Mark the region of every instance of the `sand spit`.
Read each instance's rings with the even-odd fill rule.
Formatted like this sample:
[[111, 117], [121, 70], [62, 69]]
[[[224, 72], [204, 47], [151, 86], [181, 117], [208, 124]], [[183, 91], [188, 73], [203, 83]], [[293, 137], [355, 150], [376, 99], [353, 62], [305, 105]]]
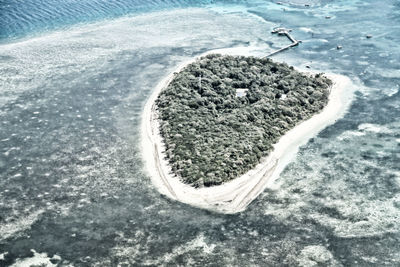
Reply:
[[[163, 154], [164, 149], [162, 138], [159, 133], [158, 122], [156, 118], [155, 101], [159, 93], [165, 88], [174, 77], [173, 72], [160, 82], [146, 104], [142, 118], [141, 141], [141, 147], [146, 167], [153, 183], [161, 194], [165, 195], [172, 199], [201, 208], [223, 213], [236, 213], [242, 211], [269, 185], [276, 179], [285, 167], [296, 155], [298, 148], [323, 129], [344, 115], [346, 108], [350, 102], [350, 98], [345, 92], [345, 88], [350, 87], [352, 83], [348, 77], [334, 74], [326, 74], [333, 82], [328, 104], [320, 113], [301, 123], [286, 133], [274, 146], [274, 150], [253, 169], [233, 180], [217, 186], [196, 189], [182, 182], [174, 175]], [[208, 52], [198, 57], [213, 53], [235, 55], [249, 55], [250, 48], [236, 48], [232, 49], [216, 50]], [[198, 59], [194, 58], [178, 67], [174, 72], [179, 72], [182, 68]]]

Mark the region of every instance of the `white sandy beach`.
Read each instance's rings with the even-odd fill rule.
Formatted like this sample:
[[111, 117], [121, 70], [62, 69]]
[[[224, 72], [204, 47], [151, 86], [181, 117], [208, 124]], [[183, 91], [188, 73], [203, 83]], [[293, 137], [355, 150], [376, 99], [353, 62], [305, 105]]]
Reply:
[[[295, 156], [300, 146], [306, 144], [308, 140], [317, 134], [328, 125], [332, 124], [338, 119], [343, 116], [351, 100], [347, 88], [351, 88], [351, 82], [348, 77], [334, 74], [324, 74], [333, 81], [328, 104], [320, 113], [301, 123], [286, 133], [274, 146], [273, 151], [254, 168], [243, 175], [233, 180], [217, 186], [197, 189], [183, 183], [172, 172], [163, 155], [163, 143], [158, 128], [154, 103], [160, 91], [168, 85], [175, 74], [171, 73], [157, 85], [155, 90], [145, 105], [142, 121], [141, 138], [141, 146], [146, 168], [154, 185], [160, 193], [165, 195], [172, 199], [198, 207], [222, 213], [234, 213], [242, 211], [267, 187], [277, 178], [285, 167]], [[248, 55], [253, 54], [254, 48], [233, 48], [235, 49], [213, 50], [202, 55], [214, 53], [236, 55]], [[174, 72], [178, 72], [198, 58], [193, 59], [180, 65]]]

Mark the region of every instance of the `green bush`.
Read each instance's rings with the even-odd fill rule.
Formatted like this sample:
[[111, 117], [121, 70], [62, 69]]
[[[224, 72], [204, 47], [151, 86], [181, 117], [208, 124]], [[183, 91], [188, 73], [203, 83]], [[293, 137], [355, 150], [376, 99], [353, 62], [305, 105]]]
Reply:
[[[161, 134], [166, 145], [166, 157], [176, 175], [180, 176], [183, 181], [196, 187], [219, 185], [243, 174], [258, 164], [261, 158], [267, 155], [281, 136], [300, 122], [309, 118], [320, 111], [328, 103], [330, 80], [320, 74], [313, 76], [307, 76], [282, 63], [276, 63], [269, 59], [238, 56], [225, 56], [214, 54], [199, 59], [179, 72], [157, 98], [156, 103]], [[237, 88], [248, 89], [246, 96], [236, 97]]]

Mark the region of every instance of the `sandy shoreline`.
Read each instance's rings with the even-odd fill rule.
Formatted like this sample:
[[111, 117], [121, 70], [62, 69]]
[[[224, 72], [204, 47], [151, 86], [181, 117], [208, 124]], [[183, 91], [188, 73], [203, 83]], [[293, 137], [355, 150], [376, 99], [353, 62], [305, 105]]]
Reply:
[[[345, 97], [344, 88], [351, 86], [351, 80], [345, 76], [333, 74], [326, 74], [333, 82], [328, 104], [320, 113], [301, 123], [286, 133], [274, 146], [274, 150], [253, 169], [233, 180], [218, 186], [196, 189], [180, 181], [178, 177], [174, 176], [162, 153], [164, 150], [162, 140], [158, 128], [158, 123], [155, 117], [155, 107], [154, 103], [161, 90], [167, 86], [174, 76], [173, 72], [159, 83], [147, 102], [144, 109], [141, 128], [141, 148], [145, 163], [145, 167], [158, 191], [172, 199], [198, 207], [224, 213], [234, 213], [242, 211], [270, 184], [276, 179], [285, 167], [295, 156], [299, 147], [305, 143], [328, 125], [332, 124], [343, 115], [350, 101], [349, 97]], [[235, 49], [214, 50], [203, 54], [199, 57], [212, 53], [217, 53], [233, 55], [249, 55], [252, 48], [233, 48]], [[180, 65], [174, 72], [178, 72], [187, 65], [195, 61], [197, 57]]]

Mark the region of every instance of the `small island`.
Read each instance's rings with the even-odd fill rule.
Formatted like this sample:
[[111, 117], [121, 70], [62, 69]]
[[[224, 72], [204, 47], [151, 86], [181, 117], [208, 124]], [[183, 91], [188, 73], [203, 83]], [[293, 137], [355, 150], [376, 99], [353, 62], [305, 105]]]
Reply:
[[238, 55], [246, 50], [225, 50], [221, 51], [211, 51], [184, 63], [174, 72], [160, 82], [145, 106], [142, 122], [142, 138], [141, 145], [146, 167], [153, 183], [159, 192], [173, 199], [198, 207], [225, 213], [235, 213], [243, 210], [265, 189], [269, 182], [277, 178], [282, 171], [295, 155], [300, 145], [304, 144], [326, 126], [333, 123], [342, 115], [350, 102], [343, 98], [344, 88], [350, 84], [350, 80], [342, 75], [302, 72], [284, 63], [275, 62], [270, 59]]

